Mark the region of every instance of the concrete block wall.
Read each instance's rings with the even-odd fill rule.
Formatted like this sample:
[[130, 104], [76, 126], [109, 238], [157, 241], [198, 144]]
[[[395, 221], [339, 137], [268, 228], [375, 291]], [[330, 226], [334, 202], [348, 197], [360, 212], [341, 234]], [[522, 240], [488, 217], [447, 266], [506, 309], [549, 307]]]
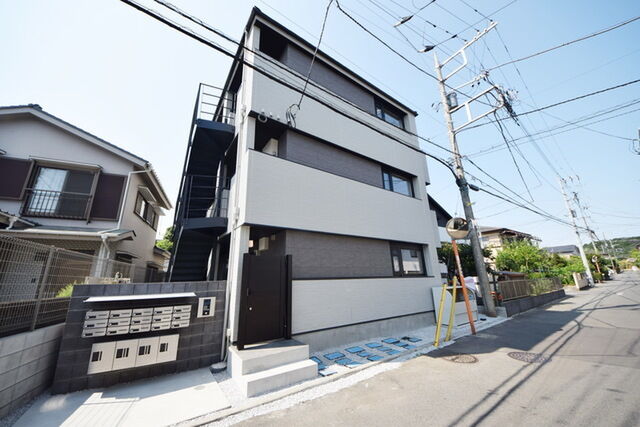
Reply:
[[[99, 388], [149, 377], [180, 372], [207, 366], [220, 360], [225, 303], [226, 281], [210, 281], [208, 282], [183, 282], [104, 285], [75, 285], [71, 300], [52, 389], [53, 394], [67, 393], [89, 388]], [[87, 338], [81, 338], [86, 312], [91, 309], [103, 310], [175, 305], [179, 304], [192, 304], [190, 323], [188, 327], [183, 328], [134, 334]], [[132, 339], [136, 339], [173, 334], [179, 334], [177, 360], [169, 362], [87, 375], [92, 345], [96, 343]], [[194, 292], [197, 298], [174, 300], [170, 298], [162, 300], [153, 300], [117, 303], [84, 303], [91, 296], [136, 295], [175, 293]], [[196, 318], [197, 301], [198, 297], [216, 297], [214, 317]]]
[[49, 387], [53, 378], [64, 324], [58, 324], [33, 331], [0, 338], [0, 419], [41, 393]]

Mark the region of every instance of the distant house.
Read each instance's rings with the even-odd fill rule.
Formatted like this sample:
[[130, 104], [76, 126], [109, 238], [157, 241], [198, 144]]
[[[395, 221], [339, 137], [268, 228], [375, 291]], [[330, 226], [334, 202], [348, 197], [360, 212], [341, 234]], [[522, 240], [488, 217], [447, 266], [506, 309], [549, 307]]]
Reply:
[[150, 163], [143, 159], [42, 110], [41, 106], [32, 105], [0, 107], [0, 234], [42, 243], [143, 267], [140, 271], [153, 272], [163, 269], [169, 254], [155, 246], [159, 215], [172, 206]]
[[[496, 227], [480, 226], [479, 228], [481, 244], [482, 244], [483, 248], [490, 250], [494, 260], [497, 255], [504, 247], [508, 243], [514, 241], [527, 241], [536, 245], [540, 240], [540, 239], [530, 234], [507, 228], [501, 227]], [[495, 268], [495, 261], [486, 260], [491, 264]]]
[[580, 255], [578, 246], [573, 245], [560, 245], [562, 246], [545, 247], [544, 250], [551, 254], [556, 254], [564, 258], [569, 258], [572, 256], [578, 256]]
[[446, 231], [446, 224], [452, 217], [434, 198], [428, 195], [429, 208], [435, 217], [435, 222], [436, 220], [439, 236], [440, 242], [450, 242], [451, 238]]

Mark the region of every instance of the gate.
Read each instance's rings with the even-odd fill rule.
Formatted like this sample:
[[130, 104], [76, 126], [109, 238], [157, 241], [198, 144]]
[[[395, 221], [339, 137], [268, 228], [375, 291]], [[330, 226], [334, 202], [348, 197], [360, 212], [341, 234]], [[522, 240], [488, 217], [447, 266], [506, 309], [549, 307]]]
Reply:
[[291, 256], [257, 255], [245, 254], [243, 260], [243, 270], [240, 293], [240, 310], [237, 347], [240, 351], [247, 345], [272, 340], [291, 337]]

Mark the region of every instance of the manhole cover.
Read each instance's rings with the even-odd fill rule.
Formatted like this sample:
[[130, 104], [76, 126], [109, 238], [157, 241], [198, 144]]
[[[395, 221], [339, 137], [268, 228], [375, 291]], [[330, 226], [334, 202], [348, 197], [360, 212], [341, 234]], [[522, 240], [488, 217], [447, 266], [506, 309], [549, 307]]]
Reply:
[[543, 354], [536, 353], [526, 352], [508, 352], [508, 356], [516, 360], [528, 363], [543, 363], [551, 359]]
[[478, 360], [475, 356], [468, 354], [453, 354], [451, 355], [445, 356], [444, 359], [450, 361], [450, 362], [459, 363], [469, 364], [478, 362]]

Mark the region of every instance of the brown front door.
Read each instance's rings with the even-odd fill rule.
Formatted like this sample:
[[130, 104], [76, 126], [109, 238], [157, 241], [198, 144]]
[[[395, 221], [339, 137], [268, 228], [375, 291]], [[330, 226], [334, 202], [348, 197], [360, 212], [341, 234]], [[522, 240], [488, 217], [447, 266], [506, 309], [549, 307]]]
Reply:
[[291, 261], [291, 256], [257, 255], [244, 254], [241, 288], [239, 326], [237, 346], [240, 350], [246, 345], [282, 338], [290, 338], [291, 300], [291, 277], [290, 273]]

